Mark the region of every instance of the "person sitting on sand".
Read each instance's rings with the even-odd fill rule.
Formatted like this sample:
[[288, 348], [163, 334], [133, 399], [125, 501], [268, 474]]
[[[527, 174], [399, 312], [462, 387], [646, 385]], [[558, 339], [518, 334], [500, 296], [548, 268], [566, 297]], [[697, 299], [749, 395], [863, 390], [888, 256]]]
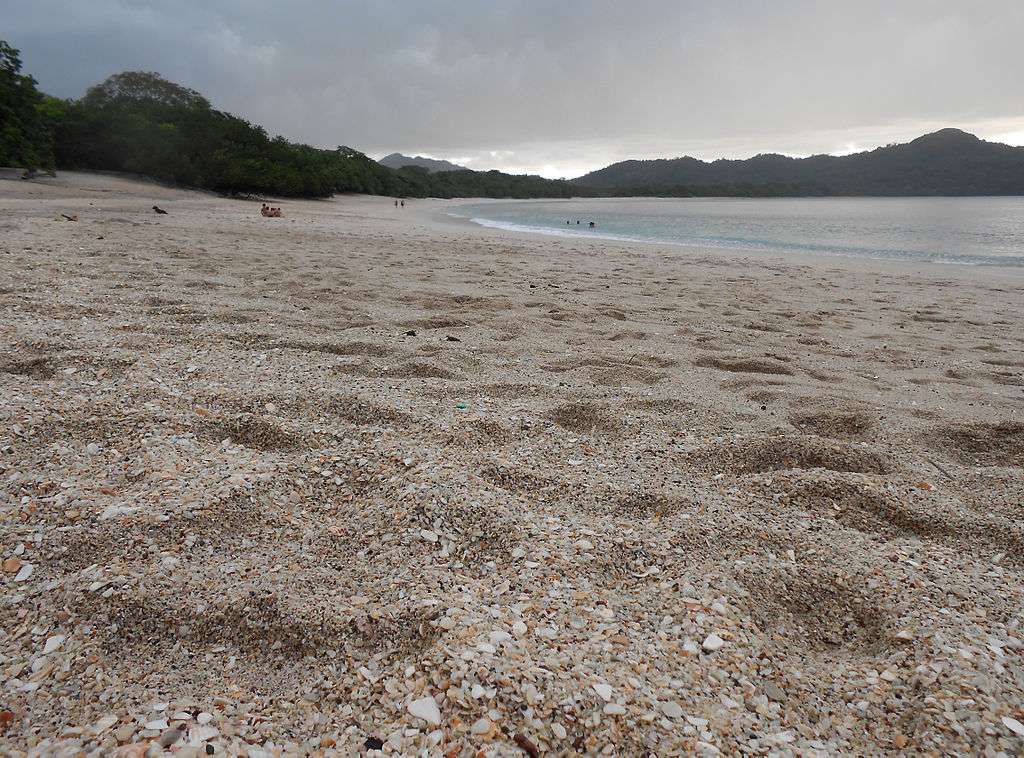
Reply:
[[263, 203], [260, 211], [262, 216], [267, 217], [269, 214], [269, 206], [265, 203]]

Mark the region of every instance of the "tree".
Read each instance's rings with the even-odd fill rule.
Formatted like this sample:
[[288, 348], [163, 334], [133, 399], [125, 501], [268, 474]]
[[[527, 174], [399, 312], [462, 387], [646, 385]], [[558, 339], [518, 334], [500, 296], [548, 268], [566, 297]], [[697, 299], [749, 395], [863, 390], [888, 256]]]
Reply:
[[36, 81], [30, 76], [21, 74], [21, 63], [19, 51], [4, 41], [0, 41], [0, 166], [11, 166], [32, 169], [54, 167], [54, 156], [51, 129], [45, 114], [54, 107], [36, 88]]
[[83, 99], [87, 106], [100, 107], [116, 104], [145, 104], [170, 107], [211, 109], [209, 101], [196, 91], [170, 81], [155, 72], [128, 71], [110, 76], [103, 82], [90, 88]]

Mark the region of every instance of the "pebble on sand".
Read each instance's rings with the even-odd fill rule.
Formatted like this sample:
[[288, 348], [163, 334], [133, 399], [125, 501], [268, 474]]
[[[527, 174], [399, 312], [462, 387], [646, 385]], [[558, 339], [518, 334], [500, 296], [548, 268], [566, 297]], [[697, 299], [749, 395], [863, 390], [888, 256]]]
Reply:
[[714, 633], [710, 633], [702, 643], [703, 649], [708, 652], [713, 652], [719, 650], [725, 645], [725, 641], [721, 637]]
[[436, 702], [432, 696], [427, 696], [411, 702], [407, 705], [408, 713], [435, 726], [441, 724], [441, 716], [440, 711]]
[[673, 701], [669, 701], [661, 704], [660, 708], [663, 714], [669, 718], [678, 719], [683, 715], [683, 709], [679, 704]]
[[29, 563], [24, 563], [14, 578], [16, 582], [20, 582], [27, 581], [31, 576], [34, 570], [33, 564]]
[[1024, 737], [1024, 723], [1022, 723], [1016, 719], [1005, 715], [1002, 719], [1002, 724], [1018, 736]]
[[58, 650], [62, 645], [65, 639], [65, 635], [55, 635], [48, 638], [43, 649], [43, 654], [46, 655]]

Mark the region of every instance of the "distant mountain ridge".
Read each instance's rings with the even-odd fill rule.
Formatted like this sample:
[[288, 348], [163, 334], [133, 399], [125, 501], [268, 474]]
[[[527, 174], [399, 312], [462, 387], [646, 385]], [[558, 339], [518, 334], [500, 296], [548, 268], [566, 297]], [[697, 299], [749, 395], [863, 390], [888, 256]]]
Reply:
[[446, 160], [429, 158], [420, 156], [411, 157], [398, 153], [393, 153], [379, 160], [380, 164], [393, 169], [397, 169], [409, 166], [424, 168], [433, 173], [468, 170], [464, 167]]
[[697, 195], [871, 195], [894, 196], [923, 195], [1024, 195], [1024, 148], [989, 142], [958, 129], [948, 128], [918, 138], [913, 141], [846, 156], [817, 155], [804, 158], [793, 158], [776, 154], [762, 154], [746, 160], [719, 159], [708, 163], [691, 157], [622, 161], [570, 181], [587, 192], [599, 194], [692, 196]]

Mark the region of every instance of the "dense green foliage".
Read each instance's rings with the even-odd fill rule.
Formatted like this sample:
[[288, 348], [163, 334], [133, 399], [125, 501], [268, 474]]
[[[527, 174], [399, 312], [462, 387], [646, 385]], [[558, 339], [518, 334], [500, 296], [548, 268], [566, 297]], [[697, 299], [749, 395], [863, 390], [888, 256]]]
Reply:
[[21, 62], [18, 50], [0, 40], [0, 166], [28, 168], [52, 168], [54, 164], [53, 146], [50, 125], [59, 110], [59, 101], [46, 97], [36, 89], [36, 82], [32, 77], [21, 74]]
[[67, 104], [64, 116], [56, 130], [56, 154], [59, 167], [121, 171], [146, 175], [168, 182], [230, 194], [241, 193], [286, 196], [326, 196], [335, 192], [400, 193], [404, 184], [400, 177], [356, 151], [341, 147], [335, 150], [322, 150], [269, 137], [261, 127], [212, 108], [203, 96], [152, 73], [128, 72], [113, 76], [89, 90], [81, 100]]
[[603, 194], [680, 196], [709, 195], [760, 196], [870, 195], [885, 196], [931, 195], [1024, 195], [1024, 149], [985, 141], [957, 129], [945, 129], [901, 145], [894, 145], [843, 157], [821, 155], [800, 159], [777, 155], [760, 155], [748, 160], [719, 160], [709, 163], [690, 158], [619, 162], [574, 180], [577, 185]]
[[322, 197], [345, 192], [406, 196], [568, 197], [577, 192], [569, 183], [525, 176], [512, 176], [494, 172], [457, 171], [442, 177], [414, 167], [393, 170], [348, 147], [326, 150], [270, 137], [263, 128], [213, 108], [202, 95], [149, 72], [123, 72], [91, 88], [80, 101], [60, 101], [38, 94], [30, 77], [16, 76], [20, 65], [15, 52], [5, 46], [3, 105], [14, 114], [4, 118], [4, 145], [11, 144], [0, 163], [28, 167], [57, 165], [61, 168], [105, 170], [145, 175], [162, 181], [224, 193], [300, 197]]
[[455, 171], [432, 173], [423, 168], [409, 166], [394, 171], [405, 183], [405, 191], [409, 196], [450, 198], [457, 197], [521, 198], [567, 198], [589, 193], [565, 181], [545, 179], [539, 176], [506, 174], [495, 170], [478, 172], [466, 169]]

